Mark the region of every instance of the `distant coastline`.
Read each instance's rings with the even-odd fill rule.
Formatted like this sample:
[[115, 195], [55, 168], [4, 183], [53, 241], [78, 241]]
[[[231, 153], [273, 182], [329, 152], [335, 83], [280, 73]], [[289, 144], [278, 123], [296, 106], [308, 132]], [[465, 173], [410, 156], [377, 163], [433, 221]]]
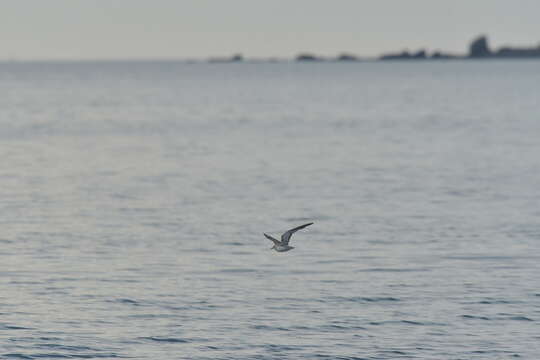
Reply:
[[523, 48], [504, 46], [494, 51], [490, 49], [487, 36], [481, 35], [470, 41], [468, 54], [462, 55], [448, 53], [436, 51], [429, 55], [423, 48], [414, 53], [410, 53], [407, 51], [395, 54], [384, 54], [378, 57], [378, 60], [420, 60], [431, 59], [435, 60], [444, 59], [488, 59], [492, 58], [497, 59], [506, 59], [510, 58], [514, 59], [527, 58], [535, 58], [540, 59], [540, 44], [536, 47], [527, 47]]
[[[311, 53], [299, 53], [293, 60], [297, 62], [346, 62], [369, 61], [403, 60], [410, 61], [415, 60], [419, 61], [428, 60], [452, 60], [487, 59], [540, 59], [540, 44], [535, 47], [520, 47], [504, 46], [492, 51], [489, 45], [487, 36], [481, 34], [470, 42], [467, 54], [458, 54], [437, 50], [429, 53], [426, 49], [421, 49], [412, 52], [405, 50], [399, 52], [383, 54], [375, 57], [361, 57], [354, 54], [346, 52], [333, 57], [326, 57]], [[212, 63], [236, 63], [245, 61], [244, 56], [239, 53], [229, 57], [211, 58], [206, 61]], [[276, 62], [276, 59], [268, 59], [268, 62]]]

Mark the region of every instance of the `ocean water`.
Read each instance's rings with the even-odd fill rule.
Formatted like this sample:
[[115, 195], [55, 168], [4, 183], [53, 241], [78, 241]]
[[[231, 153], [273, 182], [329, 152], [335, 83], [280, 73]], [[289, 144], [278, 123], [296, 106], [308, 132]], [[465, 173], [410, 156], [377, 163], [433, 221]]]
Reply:
[[[540, 61], [457, 61], [451, 62], [196, 64], [165, 62], [2, 63], [0, 71], [0, 359], [98, 359], [539, 359], [540, 343]], [[284, 253], [272, 252], [263, 232], [278, 236], [288, 228], [313, 221], [313, 225], [293, 235], [294, 250]]]

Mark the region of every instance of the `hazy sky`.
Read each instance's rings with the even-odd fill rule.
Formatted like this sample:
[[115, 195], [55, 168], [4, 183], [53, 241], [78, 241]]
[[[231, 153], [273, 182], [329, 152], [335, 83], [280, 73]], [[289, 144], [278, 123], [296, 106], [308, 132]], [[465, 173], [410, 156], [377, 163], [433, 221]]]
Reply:
[[197, 58], [226, 55], [241, 51], [246, 57], [290, 57], [304, 50], [323, 55], [333, 55], [345, 51], [361, 55], [377, 55], [383, 52], [423, 48], [431, 50], [440, 49], [456, 52], [465, 52], [469, 41], [478, 34], [489, 34], [493, 48], [504, 44], [533, 45], [540, 43], [540, 0], [266, 0], [0, 0], [0, 59], [113, 59], [136, 58]]

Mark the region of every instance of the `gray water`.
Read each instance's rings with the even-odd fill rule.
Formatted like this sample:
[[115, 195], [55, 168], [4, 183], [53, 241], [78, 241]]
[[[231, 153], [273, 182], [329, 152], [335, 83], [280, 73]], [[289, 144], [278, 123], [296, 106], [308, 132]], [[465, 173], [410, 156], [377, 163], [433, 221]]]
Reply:
[[[536, 359], [540, 358], [540, 62], [516, 61], [457, 62], [270, 64], [100, 63], [0, 63], [0, 357], [7, 359], [80, 358], [189, 359]], [[275, 253], [263, 232], [279, 236], [284, 230], [313, 220], [315, 224], [293, 235], [291, 252]]]

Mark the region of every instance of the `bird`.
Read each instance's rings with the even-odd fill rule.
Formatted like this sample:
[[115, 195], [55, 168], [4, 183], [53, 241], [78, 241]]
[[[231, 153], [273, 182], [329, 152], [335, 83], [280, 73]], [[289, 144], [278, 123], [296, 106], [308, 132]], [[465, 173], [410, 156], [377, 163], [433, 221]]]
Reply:
[[313, 224], [312, 222], [296, 227], [285, 232], [281, 236], [281, 241], [280, 241], [265, 233], [262, 234], [268, 239], [271, 240], [274, 244], [270, 250], [274, 249], [275, 251], [280, 252], [285, 252], [295, 248], [288, 245], [290, 240], [291, 236], [297, 231]]

